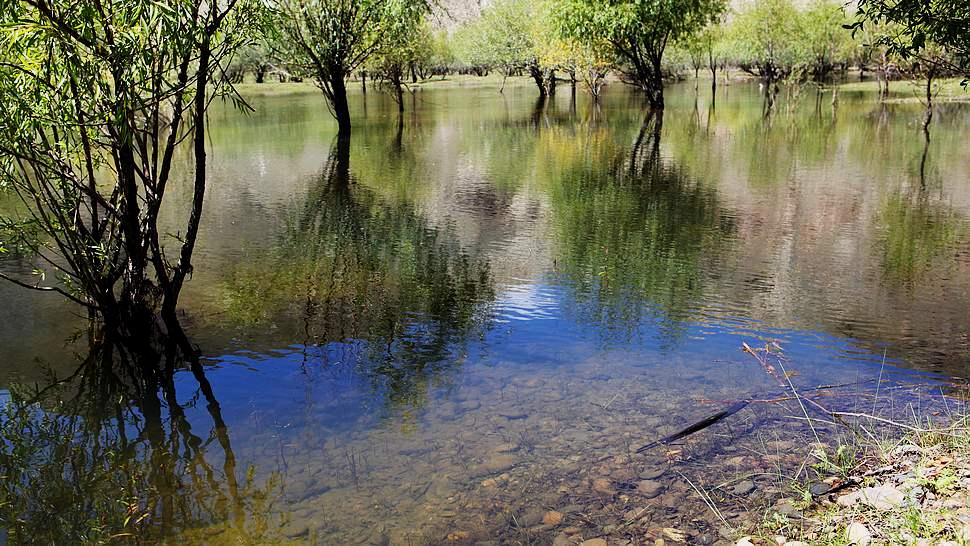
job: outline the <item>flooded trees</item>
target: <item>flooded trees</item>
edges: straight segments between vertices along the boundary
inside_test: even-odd
[[[278,45],[281,55],[292,63],[299,71],[313,79],[326,98],[338,125],[338,132],[347,136],[351,130],[351,120],[347,98],[345,79],[388,43],[403,22],[428,11],[429,4],[423,0],[273,0],[270,5],[275,15],[274,25],[278,31]]]
[[[235,0],[179,0],[162,4],[145,0],[125,0],[79,8],[72,2],[46,0],[6,3],[0,9],[0,20],[6,29],[0,69],[0,184],[13,189],[22,204],[20,212],[2,217],[5,235],[0,247],[19,246],[35,265],[38,279],[4,277],[25,288],[58,292],[87,309],[91,318],[124,329],[150,328],[159,314],[168,323],[174,323],[176,305],[184,282],[189,276],[206,193],[206,110],[215,96],[233,92],[221,67],[244,42],[257,5]],[[177,162],[187,161],[192,177],[185,219],[174,238],[159,230],[159,216]]]
[[[933,79],[948,74],[960,74],[965,77],[964,86],[970,78],[970,27],[967,23],[970,18],[970,0],[915,2],[898,2],[887,0],[860,0],[857,9],[857,20],[846,27],[852,29],[854,33],[871,26],[886,26],[892,28],[893,32],[884,32],[877,35],[876,45],[884,47],[888,54],[913,62],[914,71],[923,75],[927,81],[925,89],[926,110],[922,127],[928,141],[933,112]]]
[[[567,35],[577,37],[597,37],[611,44],[622,64],[618,67],[627,82],[644,91],[652,108],[660,109],[664,108],[662,59],[668,44],[698,31],[716,19],[725,10],[725,3],[720,0],[671,0],[663,2],[642,2],[630,0],[611,2],[600,0],[571,0],[560,5],[558,12],[562,27]]]
[[[532,77],[542,98],[550,94],[550,83],[547,77],[550,67],[543,65],[540,51],[544,38],[544,29],[538,28],[540,11],[543,3],[535,3],[523,0],[503,0],[490,6],[483,11],[481,18],[459,30],[457,37],[459,48],[459,55],[466,64],[499,68],[508,76],[525,71]]]
[[[374,77],[382,80],[397,104],[399,113],[404,113],[404,88],[409,75],[413,83],[417,82],[419,72],[424,74],[424,67],[432,57],[434,44],[430,26],[421,13],[415,12],[409,17],[399,19],[388,32],[383,45],[367,64],[368,72]]]

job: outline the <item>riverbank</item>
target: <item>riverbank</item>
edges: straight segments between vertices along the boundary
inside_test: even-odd
[[[925,101],[925,80],[901,80],[889,82],[890,95],[884,102],[891,103],[919,103]],[[933,84],[934,100],[941,102],[963,102],[970,101],[970,89],[962,87],[962,78],[939,79]],[[875,80],[868,80],[843,83],[839,85],[840,92],[859,92],[875,95],[879,90],[879,83]]]
[[[853,545],[861,546],[889,544],[960,546],[970,543],[970,421],[965,415],[941,426],[923,427],[904,424],[874,423],[883,426],[903,428],[908,432],[897,441],[881,441],[871,437],[858,446],[839,446],[841,453],[860,453],[833,460],[821,459],[816,461],[841,473],[800,491],[796,486],[793,497],[783,499],[765,513],[762,524],[753,534],[740,539],[735,546],[770,545]]]
[[[443,78],[439,77],[434,77],[414,83],[407,83],[406,88],[411,91],[417,91],[424,88],[437,89],[494,87],[499,90],[503,85],[507,88],[535,85],[531,78],[524,76],[516,76],[505,78],[501,74],[493,73],[486,76],[462,75],[449,75]],[[312,93],[320,93],[320,91],[310,80],[300,82],[268,82],[259,84],[246,81],[235,86],[240,95],[244,97],[271,97]],[[348,90],[359,93],[361,86],[361,81],[357,79],[351,79],[347,81]],[[378,81],[367,80],[367,88],[369,92],[381,92]]]

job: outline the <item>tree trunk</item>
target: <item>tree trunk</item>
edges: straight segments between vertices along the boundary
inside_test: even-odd
[[[664,110],[663,78],[661,60],[660,55],[655,55],[651,60],[650,66],[648,68],[649,72],[646,76],[645,84],[651,109],[656,110]]]
[[[529,63],[529,71],[538,88],[540,98],[544,98],[548,95],[548,91],[545,82],[543,73],[536,61],[534,61]]]
[[[367,91],[367,72],[368,71],[364,70],[360,73],[361,76],[362,94],[366,95]]]
[[[351,132],[351,120],[345,82],[342,73],[339,72],[331,76],[330,84],[333,96],[332,99],[332,106],[334,115],[338,123],[338,135],[349,135]]]
[[[398,112],[403,115],[404,111],[404,104],[403,85],[401,79],[401,75],[396,75],[398,76],[392,77],[392,85],[394,86],[396,99],[395,99],[398,105]]]
[[[927,141],[929,141],[930,127],[933,115],[933,105],[932,101],[933,97],[932,90],[932,82],[935,76],[934,69],[931,68],[928,72],[925,90],[926,102],[926,108],[922,128]]]

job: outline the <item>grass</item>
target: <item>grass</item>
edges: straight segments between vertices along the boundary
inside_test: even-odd
[[[862,523],[871,534],[873,544],[952,545],[967,546],[970,542],[970,486],[970,415],[952,416],[950,423],[933,426],[921,426],[894,440],[873,440],[861,436],[858,445],[841,444],[832,451],[816,453],[816,470],[821,475],[839,476],[844,480],[853,475],[861,487],[891,484],[906,495],[906,502],[889,509],[878,509],[863,502],[843,506],[830,499],[813,500],[803,485],[794,481],[791,487],[794,503],[806,515],[801,519],[769,510],[764,516],[753,543],[773,544],[774,536],[780,535],[810,544],[830,546],[848,545],[847,527],[854,522]],[[837,498],[852,491],[850,487],[833,495]]]
[[[890,96],[886,102],[895,103],[906,103],[921,102],[925,95],[925,80],[902,80],[890,82]],[[936,100],[945,101],[970,101],[970,88],[964,88],[960,83],[964,80],[960,78],[951,78],[934,81],[934,89]],[[859,92],[876,94],[878,90],[878,82],[874,80],[844,83],[839,86],[840,91],[847,92]]]
[[[850,544],[849,526],[869,536],[862,544],[885,544],[970,546],[970,405],[966,385],[956,380],[945,386],[932,386],[930,397],[924,387],[887,384],[881,391],[883,374],[881,370],[875,394],[865,412],[858,409],[869,404],[869,397],[858,393],[853,411],[830,410],[818,403],[809,392],[798,393],[789,381],[792,394],[822,411],[823,418],[814,418],[801,406],[803,417],[792,416],[809,424],[817,443],[794,476],[779,475],[786,496],[766,511],[756,526],[746,528],[754,533],[737,544],[776,544],[778,536],[808,544],[833,546]],[[745,351],[756,359],[767,374],[779,381],[788,377],[785,358],[777,343],[754,349],[745,344]],[[831,492],[811,490],[820,482],[828,485]],[[780,509],[781,504],[793,507],[796,511]]]
[[[407,83],[408,89],[434,89],[479,88],[486,87],[500,89],[503,84],[503,78],[501,74],[493,73],[483,77],[471,75],[449,75],[444,78],[437,76],[414,83]],[[298,95],[321,92],[311,81],[281,83],[277,81],[269,81],[265,83],[259,84],[248,80],[235,86],[242,97],[271,97]],[[533,81],[528,76],[514,76],[506,79],[504,83],[506,88],[529,86],[534,85]],[[360,80],[350,79],[347,83],[348,90],[352,92],[359,92],[360,86]],[[378,82],[368,80],[368,91],[377,91]]]

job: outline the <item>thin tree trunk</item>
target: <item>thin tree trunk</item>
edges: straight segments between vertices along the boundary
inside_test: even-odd
[[[194,130],[193,140],[194,148],[195,170],[192,207],[184,241],[181,248],[179,260],[172,275],[171,282],[166,291],[162,307],[162,317],[168,324],[175,324],[177,320],[175,312],[177,303],[185,278],[191,271],[191,260],[201,221],[206,187],[205,114],[207,104],[206,92],[210,67],[211,49],[207,38],[201,45],[198,64],[193,116]]]
[[[927,141],[929,141],[930,127],[933,115],[933,105],[932,101],[933,97],[932,90],[932,84],[934,76],[934,69],[931,68],[928,73],[927,76],[925,91],[926,103],[926,108],[924,116],[923,126],[922,127]]]

